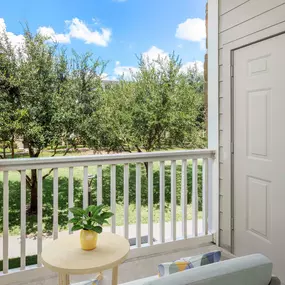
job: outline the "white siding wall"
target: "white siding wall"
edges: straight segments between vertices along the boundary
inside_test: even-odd
[[[230,168],[231,163],[230,158],[230,107],[229,100],[230,94],[229,89],[224,86],[229,86],[230,76],[225,76],[229,71],[229,67],[225,66],[230,52],[230,47],[238,47],[251,42],[262,39],[262,35],[267,36],[274,35],[275,27],[279,27],[278,32],[282,31],[282,28],[285,23],[285,0],[219,0],[219,90],[219,129],[220,153],[219,157],[220,163],[220,242],[221,246],[227,249],[231,249],[231,201]]]

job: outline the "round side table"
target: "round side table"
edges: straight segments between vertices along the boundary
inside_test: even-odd
[[[112,285],[118,285],[118,266],[126,259],[130,249],[129,241],[122,237],[111,233],[103,233],[98,236],[98,241],[96,249],[89,251],[85,251],[81,249],[79,235],[73,235],[53,241],[44,248],[41,257],[44,266],[55,272],[58,272],[59,284],[62,285],[70,285],[70,280],[69,275],[80,275],[96,273],[100,273],[105,270],[112,269]],[[98,280],[103,276],[99,276]]]

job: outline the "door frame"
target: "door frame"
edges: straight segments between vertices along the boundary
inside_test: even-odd
[[[271,27],[251,35],[242,38],[223,46],[223,50],[222,54],[223,60],[223,65],[221,70],[223,74],[223,87],[219,91],[226,95],[223,98],[224,102],[223,119],[224,123],[223,132],[223,148],[224,150],[223,155],[224,157],[223,162],[225,170],[223,174],[223,185],[222,192],[224,200],[223,208],[224,228],[229,246],[225,245],[222,242],[220,246],[224,247],[234,254],[234,141],[234,95],[234,52],[237,50],[268,39],[281,35],[285,33],[285,22]]]

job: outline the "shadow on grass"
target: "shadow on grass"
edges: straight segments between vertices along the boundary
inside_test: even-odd
[[[21,201],[20,188],[20,181],[9,180],[9,230],[18,234],[20,225],[20,205]],[[53,223],[53,176],[48,176],[43,183],[43,231],[48,234],[52,233]],[[58,217],[59,227],[62,229],[67,226],[68,216],[68,177],[59,176],[58,201]],[[117,204],[123,204],[124,194],[124,176],[123,178],[124,169],[123,165],[117,165],[116,170],[116,198]],[[129,164],[129,200],[130,204],[136,204],[136,168],[135,164]],[[110,166],[103,168],[103,204],[110,205]],[[82,179],[74,177],[74,204],[78,207],[82,207],[83,192]],[[153,172],[154,210],[159,209],[159,169],[155,168]],[[171,169],[170,165],[165,165],[165,199],[166,203],[171,203]],[[147,177],[144,166],[142,164],[141,191],[141,200],[143,206],[147,206],[148,200]],[[37,216],[27,216],[26,223],[26,228],[27,234],[37,233]],[[198,169],[198,198],[199,210],[202,210],[202,168],[199,164]],[[187,175],[188,185],[188,204],[192,204],[192,166],[188,165]],[[176,202],[180,205],[181,181],[181,165],[177,165],[176,186],[177,184],[177,197]],[[0,180],[0,233],[3,229],[3,182]],[[92,181],[91,187],[92,191],[91,195],[93,204],[97,204],[97,178]],[[30,199],[30,191],[27,189],[27,205],[29,205]],[[136,213],[129,213],[131,215]]]

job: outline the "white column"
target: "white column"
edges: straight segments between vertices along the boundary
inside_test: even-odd
[[[208,74],[208,147],[216,151],[216,158],[212,165],[212,185],[211,189],[212,191],[211,195],[212,201],[210,201],[211,205],[211,227],[213,227],[209,230],[215,234],[215,241],[218,246],[219,244],[219,164],[218,160],[219,156],[219,0],[210,0],[208,3]]]

